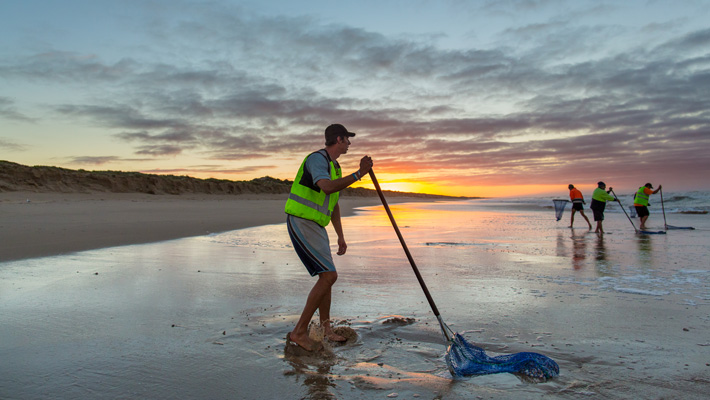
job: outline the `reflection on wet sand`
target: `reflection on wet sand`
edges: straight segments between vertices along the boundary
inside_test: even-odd
[[[598,261],[606,261],[607,259],[607,254],[605,246],[605,239],[603,235],[598,235],[597,237],[595,249],[595,260]]]
[[[420,371],[406,370],[385,363],[387,349],[375,348],[384,342],[376,340],[377,335],[382,339],[397,331],[399,327],[416,323],[414,318],[398,316],[383,317],[366,327],[359,326],[360,330],[375,334],[367,337],[366,342],[360,339],[356,331],[350,326],[334,326],[334,332],[347,338],[345,343],[332,343],[323,339],[322,329],[313,322],[309,328],[309,335],[317,344],[317,349],[310,352],[294,344],[287,341],[284,350],[284,359],[292,369],[285,372],[284,376],[295,376],[307,390],[309,399],[337,399],[346,383],[361,390],[401,390],[410,391],[416,397],[423,395],[435,395],[447,392],[447,388],[453,384],[452,378],[436,367]],[[411,358],[409,365],[414,366],[418,364],[415,358],[422,355],[434,358],[439,357],[427,351],[419,351],[419,345],[410,345],[412,351],[407,354],[394,355],[396,359]],[[407,348],[407,344],[395,334],[394,339],[389,341],[390,348]],[[351,325],[346,321],[340,321],[341,324]],[[411,389],[419,387],[420,391]]]
[[[586,230],[582,233],[577,233],[573,228],[572,231],[571,237],[573,245],[573,251],[572,260],[573,268],[577,270],[583,267],[586,256],[587,247]]]
[[[636,235],[636,241],[638,248],[638,259],[640,265],[645,265],[651,262],[653,255],[653,240],[650,235],[639,234],[641,235]]]
[[[579,270],[583,268],[587,257],[588,231],[583,231],[570,229],[570,236],[566,235],[562,232],[558,232],[557,237],[557,256],[566,258],[570,258],[572,268],[575,270]],[[567,249],[567,245],[571,240],[572,247],[571,252]]]

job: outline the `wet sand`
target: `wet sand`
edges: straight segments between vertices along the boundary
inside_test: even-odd
[[[344,223],[349,246],[347,255],[336,258],[339,274],[332,312],[338,328],[353,336],[344,346],[325,343],[325,352],[309,355],[285,345],[285,335],[294,326],[312,282],[293,252],[283,223],[150,244],[114,247],[56,256],[0,263],[0,360],[0,398],[240,398],[252,399],[297,398],[321,399],[402,398],[455,399],[706,398],[710,386],[710,280],[707,268],[697,262],[707,255],[709,222],[675,215],[677,225],[697,225],[697,231],[651,236],[629,234],[628,220],[611,217],[605,223],[608,234],[600,237],[583,229],[566,229],[546,213],[481,209],[465,213],[458,210],[436,211],[425,203],[393,205],[393,212],[446,323],[493,355],[527,351],[541,352],[560,363],[560,377],[544,383],[529,383],[509,373],[452,380],[444,364],[445,342],[381,207],[359,212]]]

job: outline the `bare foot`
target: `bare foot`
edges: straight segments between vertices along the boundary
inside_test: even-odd
[[[307,334],[303,335],[297,335],[292,332],[288,332],[286,337],[287,343],[292,344],[290,345],[295,345],[309,352],[313,351],[313,343],[310,339]]]

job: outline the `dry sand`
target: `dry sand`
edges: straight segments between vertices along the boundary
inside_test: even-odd
[[[155,195],[136,193],[61,193],[1,192],[0,197],[0,262],[35,257],[48,256],[113,246],[146,243],[234,230],[243,228],[285,222],[285,216],[283,209],[286,195],[278,194],[215,195],[211,194]],[[340,201],[342,216],[351,215],[354,208],[364,206],[379,204],[379,198],[345,197]],[[397,201],[415,200],[402,198]]]

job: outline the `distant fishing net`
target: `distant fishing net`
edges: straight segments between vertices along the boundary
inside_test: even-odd
[[[559,221],[562,217],[564,211],[568,202],[570,202],[568,200],[558,199],[554,199],[553,201],[555,209],[556,216],[556,220]]]
[[[554,360],[541,354],[532,352],[523,352],[493,357],[488,356],[483,349],[470,343],[459,333],[453,333],[445,358],[450,371],[455,376],[461,376],[482,375],[500,373],[513,373],[527,380],[538,382],[542,382],[555,377],[559,375],[559,366]]]
[[[636,218],[637,216],[637,211],[635,207],[635,206],[631,205],[633,206],[629,206],[629,216],[632,218]]]

